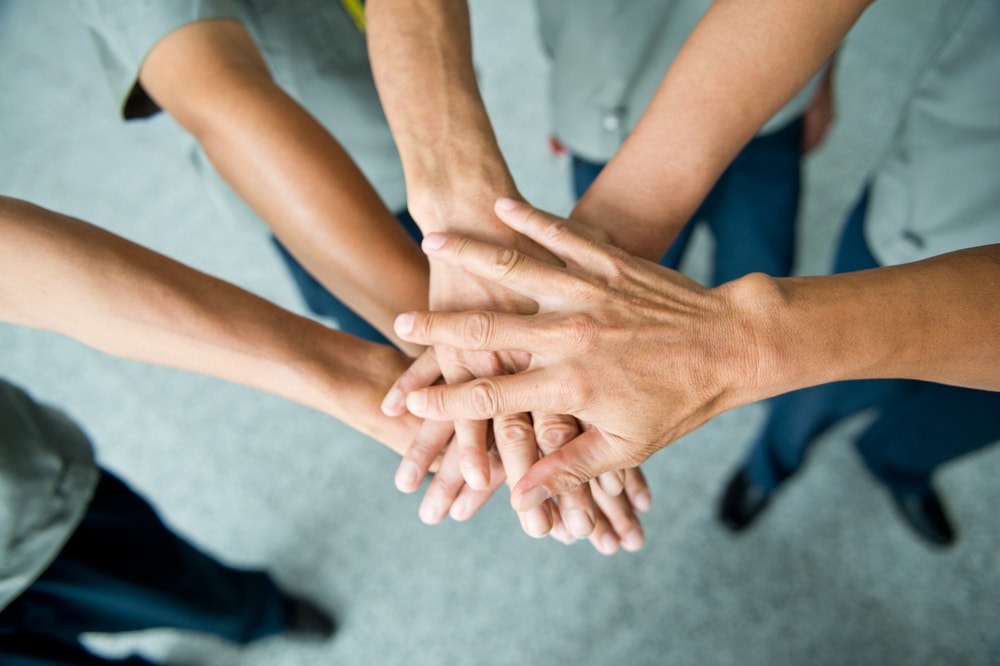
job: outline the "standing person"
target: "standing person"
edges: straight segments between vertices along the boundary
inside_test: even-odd
[[[551,61],[550,77],[553,141],[569,153],[575,195],[581,197],[634,128],[681,47],[711,3],[707,0],[633,0],[607,1],[537,0],[542,41]],[[715,286],[755,271],[778,277],[793,272],[803,155],[821,142],[832,119],[831,69],[823,69],[764,125],[733,160],[659,262],[677,270],[696,226],[706,223],[715,241],[710,283]],[[668,160],[674,157],[664,152],[660,159]]]
[[[1000,7],[996,2],[968,0],[942,4],[935,37],[927,43],[926,60],[912,91],[888,153],[850,215],[839,246],[834,272],[841,273],[911,262],[973,245],[1000,242],[1000,115],[1000,86],[995,85],[1000,66]],[[941,465],[1000,439],[1000,394],[916,381],[883,380],[824,385],[777,397],[771,402],[769,418],[743,466],[730,479],[718,509],[721,522],[736,532],[752,524],[781,486],[801,468],[810,445],[818,436],[844,418],[870,408],[877,410],[874,421],[855,442],[864,465],[888,492],[905,523],[928,544],[943,546],[954,542],[957,533],[933,481]]]
[[[334,623],[320,608],[280,590],[265,572],[232,569],[191,545],[162,523],[149,503],[95,461],[94,449],[79,426],[57,410],[38,403],[24,391],[0,379],[0,491],[4,498],[0,521],[0,661],[5,664],[107,664],[80,644],[79,635],[86,631],[117,632],[163,626],[209,632],[241,643],[282,633],[321,638],[331,635]],[[393,377],[408,365],[406,357],[393,347],[366,342],[291,313],[234,286],[201,273],[84,222],[20,201],[0,196],[0,321],[58,332],[113,355],[204,374],[264,390],[330,414],[402,452],[420,425],[413,418],[387,419],[378,412],[378,401]],[[147,663],[135,656],[124,663]]]

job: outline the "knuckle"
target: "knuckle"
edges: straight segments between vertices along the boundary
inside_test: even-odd
[[[492,264],[492,274],[495,280],[502,281],[510,277],[515,273],[518,267],[523,262],[523,256],[518,252],[510,248],[504,248],[495,254]]]
[[[581,351],[587,351],[592,349],[597,333],[597,325],[593,318],[589,315],[580,313],[572,316],[565,320],[563,334],[566,344]]]
[[[499,392],[497,387],[494,382],[488,379],[485,379],[474,382],[470,389],[470,394],[471,406],[474,412],[481,418],[490,418],[500,412],[500,407]]]
[[[501,418],[494,421],[494,433],[498,447],[513,444],[517,444],[532,440],[534,435],[531,425],[523,419],[517,418]]]
[[[548,424],[541,428],[537,434],[537,440],[540,447],[547,453],[555,450],[561,447],[573,438],[578,433],[578,428],[572,424],[561,422],[559,423]]]
[[[463,336],[475,349],[480,350],[484,349],[488,344],[492,336],[492,332],[494,327],[493,321],[493,317],[490,313],[480,312],[476,312],[468,315],[464,322]]]

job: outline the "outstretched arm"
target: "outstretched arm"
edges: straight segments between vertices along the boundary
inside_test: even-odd
[[[187,25],[167,35],[151,49],[140,71],[140,84],[155,102],[195,136],[222,177],[265,220],[282,243],[323,285],[392,339],[391,321],[398,312],[427,304],[427,265],[424,257],[335,138],[273,81],[265,63],[246,29],[235,20],[206,20]]]
[[[16,199],[0,197],[0,320],[61,333],[110,354],[213,376],[282,396],[324,412],[381,441],[402,454],[417,431],[420,421],[411,415],[389,419],[378,410],[385,389],[410,362],[402,353],[388,346],[366,342],[291,313],[240,288],[200,272],[87,223]]]
[[[513,229],[532,237],[565,262],[565,268],[539,262],[513,250],[451,235],[433,234],[423,241],[427,254],[508,287],[538,302],[539,313],[530,316],[495,313],[405,313],[396,320],[397,332],[406,339],[425,344],[442,343],[473,349],[514,349],[532,354],[528,371],[513,376],[480,379],[463,386],[426,388],[407,395],[409,411],[426,418],[482,418],[534,408],[575,415],[594,427],[534,466],[518,483],[511,500],[521,510],[608,470],[631,466],[728,409],[799,388],[838,380],[897,377],[1000,390],[1000,302],[1000,244],[973,248],[906,265],[829,276],[775,279],[757,273],[709,290],[675,272],[577,235],[567,222],[512,201],[500,201],[496,210]]]
[[[775,112],[799,91],[833,54],[836,47],[872,0],[849,0],[833,3],[799,2],[795,0],[768,0],[750,3],[739,0],[716,0],[686,41],[633,132],[578,203],[570,217],[607,231],[613,244],[637,256],[658,262],[732,159]]]

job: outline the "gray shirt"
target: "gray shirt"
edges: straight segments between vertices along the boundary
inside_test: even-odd
[[[552,124],[555,137],[579,156],[592,162],[606,162],[612,157],[635,126],[651,100],[664,76],[688,36],[711,4],[711,0],[537,0],[542,42],[551,60]],[[781,128],[803,114],[814,94],[821,76],[817,76],[762,128],[760,134],[767,134]]]
[[[1000,242],[1000,3],[995,0],[949,0],[943,3],[935,38],[928,41],[926,61],[916,81],[888,153],[874,175],[866,221],[867,240],[876,259],[883,265],[906,263],[963,248]]]
[[[21,389],[0,379],[0,609],[4,608],[36,579],[55,558],[82,518],[93,494],[99,475],[91,445],[82,431],[60,412],[37,403]]]
[[[349,153],[392,211],[405,209],[405,187],[400,159],[379,101],[368,58],[365,36],[356,26],[348,10],[337,0],[174,0],[155,2],[132,0],[77,0],[78,9],[87,27],[114,96],[125,118],[143,117],[159,111],[137,82],[142,62],[159,40],[177,29],[194,22],[222,18],[238,19],[248,30],[260,50],[275,81],[329,131]],[[239,219],[251,219],[263,229],[263,224],[215,173],[199,148],[194,155],[197,166],[209,177],[226,208]]]

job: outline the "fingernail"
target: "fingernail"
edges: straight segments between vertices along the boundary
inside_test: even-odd
[[[395,478],[395,486],[401,491],[407,493],[413,492],[420,483],[420,470],[417,465],[409,461],[402,461],[397,471]]]
[[[610,533],[603,536],[600,541],[601,548],[600,552],[605,555],[613,555],[618,550],[618,539]]]
[[[628,551],[633,552],[640,550],[644,541],[644,536],[642,530],[637,528],[630,532],[622,539],[621,544],[624,549]]]
[[[394,388],[387,393],[383,400],[381,407],[381,411],[388,416],[397,416],[406,410],[405,399],[401,390]]]
[[[537,486],[527,491],[521,493],[517,500],[515,509],[522,512],[535,508],[543,502],[551,497],[551,493],[543,486]]]
[[[563,523],[558,523],[552,528],[551,535],[556,540],[564,544],[569,545],[574,542],[574,537],[569,531]]]
[[[651,494],[647,491],[641,491],[634,499],[633,504],[635,509],[641,512],[648,512],[651,508]]]
[[[453,504],[449,512],[451,518],[457,521],[463,521],[469,519],[471,512],[471,504],[468,499],[468,498],[460,496]]]
[[[447,239],[447,238],[444,234],[436,233],[430,233],[423,239],[422,244],[425,249],[436,250],[441,248]]]
[[[462,473],[467,484],[474,490],[484,490],[488,488],[489,484],[489,478],[478,468],[463,468]]]
[[[435,525],[439,523],[443,517],[439,505],[434,501],[425,499],[420,506],[418,514],[422,522],[429,525]]]
[[[508,211],[512,210],[516,207],[517,203],[515,200],[508,198],[498,198],[495,205],[498,210]]]
[[[584,538],[590,535],[594,528],[594,523],[588,513],[581,509],[574,509],[563,513],[563,519],[571,534],[577,538]]]
[[[404,313],[397,316],[394,323],[394,329],[398,334],[403,335],[408,334],[412,332],[415,316],[411,313]]]
[[[406,397],[406,406],[409,411],[415,415],[422,416],[427,406],[427,399],[426,394],[422,391],[418,391],[410,393]]]
[[[551,531],[552,527],[551,521],[547,513],[540,506],[526,513],[526,523],[529,535],[538,538],[544,537]]]

